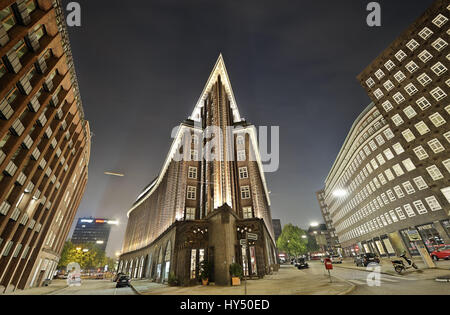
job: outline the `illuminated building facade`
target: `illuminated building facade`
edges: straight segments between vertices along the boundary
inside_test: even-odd
[[[150,278],[160,282],[167,281],[170,273],[174,274],[183,285],[197,284],[199,280],[200,263],[206,259],[213,266],[212,281],[222,285],[230,285],[229,265],[235,262],[242,265],[247,275],[262,277],[277,268],[277,263],[269,196],[259,156],[254,126],[241,119],[222,57],[220,56],[189,119],[181,124],[159,176],[146,187],[128,212],[128,223],[118,270],[128,273],[134,278]],[[247,231],[258,235],[258,240],[250,242],[247,251],[247,260],[240,244],[240,239],[244,238]],[[223,158],[209,160],[205,158],[209,151]],[[214,137],[203,136],[211,129],[215,130]],[[180,153],[180,145],[183,145],[182,159],[176,158]],[[207,150],[207,139],[212,146],[212,150]]]
[[[450,161],[449,157],[450,131],[448,122],[450,118],[449,91],[450,82],[448,72],[450,53],[448,42],[450,7],[447,1],[438,0],[411,26],[385,50],[359,75],[358,79],[373,101],[356,120],[325,182],[325,201],[341,244],[348,254],[360,252],[373,252],[383,256],[394,255],[406,251],[413,256],[419,255],[416,244],[409,235],[419,235],[429,251],[450,243]]]
[[[117,221],[103,218],[82,217],[78,219],[78,220],[71,238],[71,242],[76,245],[82,245],[90,243],[95,244],[102,250],[105,251],[106,249],[112,225],[117,225]]]
[[[83,112],[62,9],[59,1],[41,0],[1,0],[0,5],[0,192],[0,288],[2,292],[38,286],[47,278],[51,278],[59,260],[61,251],[70,229],[86,185],[90,150],[90,135],[89,124],[83,119]]]

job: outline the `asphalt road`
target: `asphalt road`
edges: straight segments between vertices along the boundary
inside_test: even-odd
[[[367,281],[368,277],[371,273],[366,271],[356,270],[339,267],[339,265],[334,265],[331,275],[348,281],[355,285],[356,287],[354,291],[349,294],[352,295],[434,295],[450,295],[450,283],[444,282],[438,282],[434,280],[425,280],[419,279],[412,274],[400,276],[389,275],[383,274],[379,274],[379,280],[372,277],[369,282]],[[309,265],[313,268],[319,268],[323,269],[325,267],[319,262],[313,262]]]
[[[116,284],[109,280],[83,280],[81,286],[76,286],[68,287],[57,291],[50,294],[53,295],[133,295],[137,294],[129,287],[121,288],[115,288]]]

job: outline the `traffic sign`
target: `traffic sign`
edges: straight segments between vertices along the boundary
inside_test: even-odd
[[[258,238],[258,235],[254,233],[247,233],[247,239],[251,240],[255,240],[255,242]]]

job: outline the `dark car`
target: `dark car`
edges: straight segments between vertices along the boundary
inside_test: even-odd
[[[354,261],[357,267],[358,266],[362,267],[366,267],[371,263],[375,263],[379,264],[380,262],[378,256],[372,253],[368,253],[364,254],[360,254],[355,257]]]
[[[116,288],[126,287],[130,287],[130,279],[127,275],[123,275],[119,277],[116,284]]]
[[[113,278],[113,282],[117,282],[121,276],[127,275],[124,273],[120,272],[116,274]]]
[[[304,258],[298,258],[295,264],[295,268],[296,266],[300,271],[300,269],[304,269],[309,268],[309,266],[307,262],[306,264],[306,259]]]

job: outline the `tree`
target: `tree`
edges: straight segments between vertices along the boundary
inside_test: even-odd
[[[79,264],[82,269],[94,269],[104,267],[105,265],[114,266],[114,260],[106,256],[105,252],[99,248],[96,244],[89,243],[81,245],[74,245],[71,241],[67,241],[64,246],[62,251],[60,260],[57,268],[64,268],[71,262],[75,262]]]
[[[308,252],[308,239],[305,231],[296,226],[288,224],[284,226],[281,234],[277,241],[277,247],[282,251],[286,252],[290,256],[297,256],[305,254]]]

